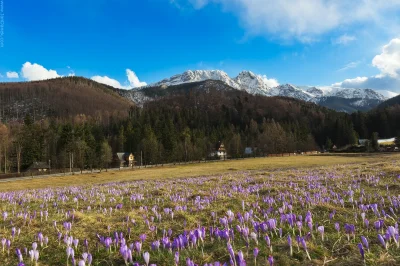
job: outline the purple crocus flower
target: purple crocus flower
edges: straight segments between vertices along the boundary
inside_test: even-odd
[[[290,256],[294,255],[293,254],[292,241],[292,240],[290,236],[289,234],[287,239],[288,243],[288,244],[290,248]]]
[[[308,259],[311,260],[310,256],[308,251],[306,242],[304,238],[300,238],[300,242],[303,248],[306,252]]]
[[[135,243],[135,247],[138,253],[140,254],[141,253],[142,243],[143,242],[140,242],[136,241]]]
[[[369,228],[369,220],[368,219],[364,219],[364,224],[366,228]]]
[[[272,255],[269,255],[268,260],[270,266],[273,266],[274,264],[274,259]]]
[[[174,258],[175,264],[177,266],[179,263],[179,252],[175,252]]]
[[[16,254],[18,258],[18,261],[21,262],[23,261],[23,257],[20,249],[17,248],[16,250]]]
[[[267,246],[268,247],[269,247],[271,254],[272,252],[272,247],[270,239],[268,235],[266,235],[265,238]]]
[[[87,258],[87,262],[89,266],[90,266],[93,260],[93,258],[91,254],[89,253]]]
[[[67,258],[68,260],[70,256],[73,257],[74,257],[74,249],[72,247],[68,246],[66,249]]]
[[[369,250],[369,244],[367,238],[363,236],[361,236],[361,240],[363,245],[367,250],[368,252]]]
[[[318,230],[321,235],[322,241],[324,241],[324,226],[318,226],[317,230]]]
[[[340,224],[336,222],[334,225],[335,227],[335,229],[338,233],[339,236],[340,230]]]
[[[255,249],[254,247],[253,254],[255,258],[257,257],[259,253],[259,249],[256,247]]]
[[[378,234],[378,239],[382,246],[386,249],[387,249],[387,245],[384,238],[383,238],[381,234]]]
[[[244,255],[242,251],[240,249],[237,254],[238,260],[239,265],[241,265],[245,262],[244,257]]]
[[[253,252],[255,265],[257,265],[256,260],[257,262],[257,257],[259,253],[259,249],[257,248],[258,247],[254,248]]]
[[[365,258],[364,249],[362,244],[360,243],[356,246],[358,246],[361,256],[364,261]]]
[[[73,242],[74,247],[75,245],[75,249],[76,249],[79,243],[79,239],[74,239]]]

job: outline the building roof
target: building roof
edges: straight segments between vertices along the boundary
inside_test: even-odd
[[[217,143],[215,147],[216,151],[219,151],[217,150],[221,151],[225,151],[225,147],[223,143],[221,141]]]
[[[387,139],[378,139],[378,142],[379,144],[384,143],[389,143],[393,142],[394,143],[395,142],[395,138],[391,138]]]
[[[117,155],[117,156],[120,161],[126,161],[127,159],[132,153],[128,152],[120,152],[115,154]]]
[[[245,154],[252,154],[253,152],[253,151],[252,147],[246,147],[245,150]]]

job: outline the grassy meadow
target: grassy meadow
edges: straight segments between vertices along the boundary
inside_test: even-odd
[[[0,241],[0,265],[223,265],[400,265],[400,256],[398,223],[400,212],[400,155],[390,154],[373,155],[336,155],[260,158],[232,161],[170,166],[129,171],[111,171],[98,174],[55,177],[0,183]]]
[[[204,163],[170,165],[162,167],[146,168],[131,170],[104,171],[100,173],[84,174],[79,174],[71,176],[47,176],[44,178],[35,178],[4,183],[0,183],[0,191],[27,189],[32,189],[62,186],[98,184],[112,182],[117,182],[139,180],[154,180],[169,179],[201,176],[231,173],[239,171],[253,171],[258,170],[269,171],[273,171],[297,168],[305,168],[320,167],[344,164],[357,164],[364,165],[368,163],[383,162],[390,160],[400,159],[400,154],[333,154],[302,156],[280,157],[252,158],[235,160],[208,162]]]

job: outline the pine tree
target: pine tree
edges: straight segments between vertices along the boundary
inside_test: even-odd
[[[82,171],[85,167],[86,157],[87,151],[89,147],[88,146],[84,140],[76,140],[74,144],[74,152],[76,155],[76,160],[75,158],[78,167],[80,168],[81,174],[82,172]]]
[[[144,132],[144,138],[141,145],[143,154],[143,161],[147,164],[153,164],[158,163],[158,157],[159,153],[158,146],[158,142],[154,132],[150,126],[146,125]]]
[[[378,134],[377,132],[373,132],[371,138],[370,142],[371,147],[374,151],[378,151],[379,149],[378,138]]]
[[[107,170],[112,160],[112,150],[108,142],[107,141],[103,141],[101,145],[101,147],[99,159],[100,170],[103,168],[105,168],[107,172]]]
[[[133,125],[131,121],[132,120],[129,120],[127,125],[126,132],[126,147],[128,152],[133,152],[135,151],[134,140],[134,132]]]
[[[395,139],[395,143],[399,148],[400,146],[400,135],[396,137]]]
[[[185,157],[185,161],[188,161],[188,147],[191,143],[190,144],[191,133],[189,128],[187,127],[186,126],[182,133],[183,142],[184,142]]]
[[[125,148],[124,150],[126,140],[124,126],[121,126],[119,130],[118,137],[118,141],[117,139],[118,145],[117,143],[118,147],[118,151],[121,152],[125,151]]]
[[[326,141],[325,145],[325,149],[329,150],[332,149],[333,145],[333,144],[330,138],[327,138]]]

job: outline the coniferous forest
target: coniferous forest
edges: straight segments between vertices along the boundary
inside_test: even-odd
[[[263,156],[271,154],[330,149],[334,146],[341,147],[357,144],[359,139],[386,138],[398,136],[400,131],[400,104],[388,105],[366,112],[360,112],[349,114],[328,109],[315,104],[289,98],[256,96],[235,90],[223,90],[216,88],[181,90],[140,106],[134,106],[110,89],[103,86],[99,90],[97,83],[77,78],[57,79],[57,86],[45,82],[32,84],[19,82],[14,91],[6,90],[4,84],[0,88],[2,104],[2,122],[0,126],[0,168],[2,172],[22,172],[35,162],[51,162],[51,168],[69,168],[72,155],[75,168],[84,169],[109,168],[114,152],[133,152],[139,164],[162,164],[206,159],[219,141],[224,143],[229,157],[235,158],[243,157],[245,148],[250,146],[254,152],[251,156]],[[22,104],[35,102],[44,112],[40,112],[34,105],[28,104],[17,119],[6,111],[17,107],[10,105],[17,97]],[[27,90],[25,83],[34,88],[29,90],[32,97],[25,97],[17,87]],[[74,91],[69,88],[78,84],[80,89]],[[85,105],[84,101],[89,99],[91,104]],[[73,95],[66,96],[66,91]],[[42,84],[47,84],[44,90]]]

